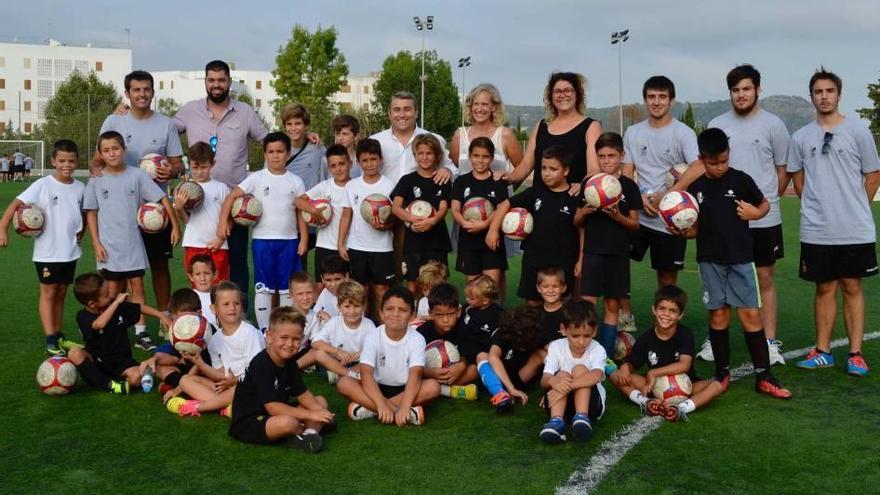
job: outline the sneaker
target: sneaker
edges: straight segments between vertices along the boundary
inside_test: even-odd
[[[806,357],[806,358],[796,364],[797,367],[803,369],[816,369],[828,367],[833,367],[835,363],[834,357],[830,353],[820,352],[814,348]]]
[[[574,441],[586,441],[590,439],[593,433],[591,423],[587,415],[578,413],[572,418],[572,436]]]
[[[52,343],[46,342],[45,349],[46,353],[51,356],[65,356],[66,352],[60,345],[60,341],[50,342]]]
[[[410,415],[408,419],[408,423],[412,425],[422,425],[425,423],[425,419],[424,410],[422,406],[414,406],[410,408]]]
[[[703,343],[699,352],[698,352],[696,357],[705,361],[714,362],[714,354],[711,345],[710,340],[707,338]]]
[[[165,403],[166,410],[174,414],[178,415],[181,405],[187,400],[182,397],[176,396],[167,400]]]
[[[497,414],[502,414],[510,409],[513,404],[513,400],[509,393],[503,390],[495,395],[491,398],[491,404],[495,406],[495,410]]]
[[[864,358],[861,354],[857,354],[857,355],[849,357],[848,361],[847,372],[848,374],[859,377],[867,377],[869,370],[869,368]]]
[[[665,408],[667,413],[664,415],[664,419],[670,422],[687,421],[688,419],[687,413],[684,412],[679,405],[669,407]]]
[[[219,411],[220,416],[230,419],[232,418],[232,403],[231,403]]]
[[[301,370],[301,372],[307,374],[311,374],[316,373],[317,369],[316,365],[311,365]]]
[[[663,402],[657,399],[650,399],[644,404],[643,410],[647,415],[652,416],[666,416],[666,408]]]
[[[604,367],[605,377],[609,378],[618,368],[617,364],[610,358],[606,358]]]
[[[179,403],[178,410],[178,415],[182,417],[185,416],[190,416],[197,417],[201,415],[198,408],[200,401],[189,399],[191,400],[185,400],[181,403]]]
[[[472,400],[476,400],[478,396],[478,392],[477,388],[475,384],[469,384],[462,386],[454,385],[450,387],[451,398],[456,399]]]
[[[339,380],[339,375],[334,372],[328,370],[326,373],[328,382],[331,385],[335,385]]]
[[[135,347],[139,348],[146,351],[152,351],[156,349],[156,347],[147,333],[143,332],[135,335]]]
[[[116,381],[110,380],[108,391],[112,394],[127,395],[130,393],[130,387],[128,381],[125,380],[121,381]]]
[[[633,313],[628,313],[618,312],[618,329],[625,332],[632,333],[637,332],[636,322]]]
[[[310,434],[294,435],[288,438],[287,443],[288,446],[296,448],[308,453],[317,453],[323,448],[323,440],[321,436],[317,434],[312,433]]]
[[[792,398],[792,393],[781,385],[776,378],[768,373],[765,377],[757,380],[756,383],[755,388],[758,393],[763,393],[775,398],[784,399]]]
[[[770,366],[777,365],[786,365],[785,361],[780,350],[783,344],[781,341],[774,339],[768,339],[768,347],[770,362]]]
[[[539,434],[539,438],[543,441],[548,443],[555,444],[563,443],[566,441],[566,437],[564,433],[566,424],[563,418],[559,417],[553,417],[545,424]]]
[[[58,345],[63,349],[67,351],[74,349],[84,349],[85,346],[82,344],[68,339],[62,335],[58,341]]]
[[[356,421],[373,418],[377,416],[375,412],[368,409],[355,402],[350,402],[348,406],[348,416],[351,420]]]
[[[354,368],[349,368],[347,375],[352,378],[356,380],[360,381],[361,377],[360,373],[357,369],[353,367]]]

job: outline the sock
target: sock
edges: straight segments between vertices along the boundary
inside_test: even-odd
[[[307,428],[303,431],[302,435],[316,435],[318,434],[317,430],[316,430],[312,428]]]
[[[618,330],[618,326],[609,324],[602,322],[604,323],[599,324],[598,340],[599,342],[605,350],[608,357],[613,357],[614,353]]]
[[[647,403],[650,400],[645,396],[638,390],[633,390],[629,395],[630,400],[637,405],[641,406]]]
[[[770,366],[769,361],[769,351],[766,344],[766,338],[764,329],[761,329],[756,332],[744,332],[745,341],[755,370],[756,378],[760,380],[764,378]]]
[[[479,363],[477,367],[482,382],[492,396],[496,395],[504,390],[502,382],[492,368],[489,362],[484,360]]]
[[[135,334],[138,335],[145,334],[146,332],[146,325],[144,324],[136,324],[135,327]]]
[[[46,345],[49,346],[57,346],[61,336],[60,332],[49,335],[46,336]]]
[[[287,307],[293,306],[293,303],[289,293],[290,292],[286,293],[279,294],[279,305],[282,306],[289,306]]]
[[[709,336],[710,342],[714,356],[716,371],[715,376],[719,378],[729,374],[730,357],[729,334],[729,328],[726,328],[718,330],[709,328]]]
[[[451,391],[451,387],[448,385],[441,385],[440,390],[440,394],[445,397],[450,397],[452,396]]]
[[[98,368],[96,364],[88,359],[86,359],[81,364],[76,366],[80,374],[86,382],[90,385],[100,389],[109,390],[111,379]]]
[[[688,414],[694,411],[696,408],[696,406],[692,399],[688,399],[677,406],[683,413]]]
[[[857,352],[852,352],[848,353],[848,357],[851,358],[858,356],[860,356],[863,354],[859,351]]]
[[[167,384],[173,388],[175,388],[179,386],[180,381],[182,377],[180,372],[175,371],[167,375],[163,381]]]
[[[256,317],[259,329],[262,331],[268,327],[269,317],[271,311],[272,295],[271,293],[266,293],[260,292],[255,294],[254,304]]]

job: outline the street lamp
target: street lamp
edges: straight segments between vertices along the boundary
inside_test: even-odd
[[[434,17],[430,15],[426,17],[424,23],[419,16],[414,16],[413,19],[417,30],[422,32],[421,68],[421,73],[420,77],[421,85],[421,113],[420,124],[422,128],[425,128],[425,82],[427,78],[425,74],[425,42],[426,32],[433,29],[433,25]]]
[[[471,65],[471,57],[467,56],[459,59],[458,62],[458,66],[462,71],[462,106],[461,127],[464,127],[465,123],[465,93],[466,89],[465,82],[465,69]]]
[[[623,135],[623,122],[622,99],[622,47],[624,42],[628,41],[629,37],[629,29],[611,33],[611,45],[618,44],[619,66],[619,132]]]

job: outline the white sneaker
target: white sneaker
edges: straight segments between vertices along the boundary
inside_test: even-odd
[[[703,343],[699,352],[698,352],[696,357],[705,361],[712,362],[714,361],[714,356],[710,341],[708,337]]]
[[[326,373],[327,375],[328,383],[332,385],[336,384],[337,383],[339,379],[339,375],[334,372],[328,370]]]
[[[354,402],[350,402],[348,408],[348,415],[351,420],[356,421],[372,418],[376,417],[378,415],[374,412]]]
[[[412,425],[420,425],[424,424],[425,419],[424,415],[424,411],[422,406],[414,406],[410,408],[410,415],[408,419],[408,423]]]
[[[618,314],[618,329],[625,332],[632,333],[637,332],[637,329],[635,319],[633,313],[622,313],[622,312]]]
[[[347,373],[347,377],[348,376],[354,379],[359,380],[361,379],[361,375],[359,371],[357,369],[353,368],[349,368]]]
[[[767,339],[770,362],[770,366],[777,365],[786,365],[785,361],[780,349],[782,346],[782,342],[778,340],[774,339]]]

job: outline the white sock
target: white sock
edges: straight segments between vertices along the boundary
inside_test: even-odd
[[[279,294],[279,305],[282,306],[287,306],[289,307],[293,305],[289,292],[287,293],[283,293]]]
[[[144,324],[136,324],[135,327],[135,334],[139,335],[142,334],[146,333],[146,325]]]
[[[629,395],[629,399],[637,405],[641,406],[647,403],[649,399],[645,396],[638,390],[633,390]]]
[[[694,411],[696,408],[696,406],[692,399],[688,399],[677,406],[683,413],[688,414]]]
[[[302,435],[307,435],[312,434],[316,435],[318,434],[317,430],[316,430],[312,428],[307,428],[303,431]]]
[[[441,395],[445,397],[451,397],[451,387],[448,385],[441,385]]]
[[[271,293],[255,293],[254,305],[255,313],[259,330],[264,331],[267,327],[268,329],[269,317],[271,311],[272,295]]]

